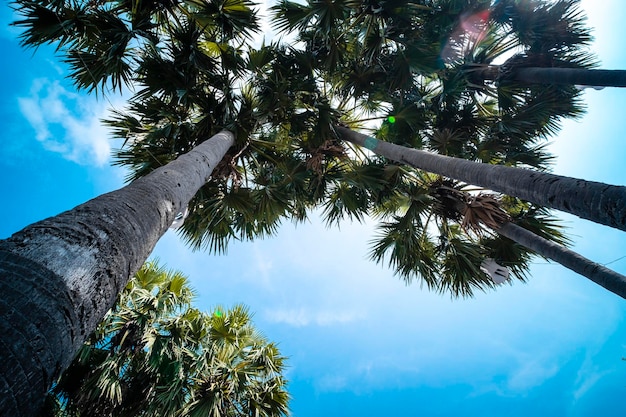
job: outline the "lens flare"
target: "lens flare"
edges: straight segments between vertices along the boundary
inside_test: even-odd
[[[484,10],[476,13],[461,15],[455,29],[451,34],[447,41],[442,48],[441,57],[444,62],[448,62],[459,58],[461,49],[462,51],[467,45],[476,44],[483,40],[488,30],[488,23],[490,16],[490,10]]]

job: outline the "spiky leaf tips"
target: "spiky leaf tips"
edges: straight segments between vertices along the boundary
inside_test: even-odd
[[[162,4],[152,12],[142,3],[131,10],[127,3],[98,2],[93,9],[111,15],[98,33],[67,17],[76,11],[80,22],[91,20],[92,9],[64,3],[43,8],[70,24],[80,42],[65,37],[49,19],[36,24],[37,8],[32,6],[18,24],[26,27],[25,44],[57,41],[65,51],[89,52],[101,33],[119,32],[119,48],[106,40],[96,46],[111,53],[124,50],[121,59],[135,71],[131,80],[136,91],[125,111],[116,111],[108,121],[116,136],[127,140],[116,162],[131,168],[130,179],[138,178],[179,156],[222,128],[237,132],[237,141],[190,204],[190,215],[180,230],[191,246],[224,253],[230,241],[273,234],[284,217],[303,221],[311,208],[321,206],[328,225],[347,219],[363,220],[367,214],[380,216],[383,226],[373,245],[372,258],[386,260],[408,281],[420,275],[430,287],[464,296],[491,286],[479,270],[484,257],[512,266],[512,276],[522,279],[528,253],[511,249],[512,256],[495,253],[494,244],[506,244],[491,233],[501,224],[518,220],[499,196],[489,196],[489,190],[468,190],[468,185],[395,165],[343,144],[337,126],[368,127],[378,139],[412,148],[421,148],[448,156],[494,164],[549,170],[550,157],[544,140],[558,131],[561,118],[578,116],[582,110],[575,87],[523,81],[518,75],[531,65],[588,68],[591,64],[591,56],[580,52],[590,40],[574,1],[463,1],[441,0],[432,2],[380,1],[279,2],[272,8],[274,27],[295,37],[288,47],[275,42],[252,49],[248,41],[259,26],[252,5],[243,1],[200,1]],[[95,77],[93,86],[125,72],[111,65],[105,77]],[[545,235],[557,241],[562,237],[549,226]],[[415,251],[425,254],[416,263]],[[505,64],[495,64],[513,53]],[[42,34],[32,28],[45,26]],[[468,273],[453,270],[455,265]]]
[[[201,1],[159,3],[103,1],[85,5],[72,2],[25,2],[26,7],[19,11],[25,18],[15,23],[27,29],[23,36],[23,44],[57,43],[60,52],[68,57],[76,71],[71,74],[78,87],[105,93],[110,88],[117,90],[127,87],[135,91],[125,109],[115,110],[105,122],[116,137],[124,140],[122,148],[116,151],[114,164],[129,167],[128,181],[135,180],[170,162],[221,130],[226,129],[236,133],[236,143],[215,170],[209,182],[192,201],[185,227],[178,229],[193,247],[224,253],[230,240],[248,239],[273,233],[284,217],[304,219],[309,206],[323,196],[326,180],[320,180],[325,159],[341,157],[342,150],[332,143],[328,126],[336,117],[322,96],[312,93],[299,95],[301,106],[294,105],[285,77],[294,82],[300,80],[298,91],[307,91],[306,56],[299,54],[276,54],[274,45],[253,49],[250,44],[260,27],[254,5],[246,0]],[[298,146],[282,146],[279,141],[266,140],[268,136],[277,137],[273,127],[288,125],[302,132]],[[278,56],[276,79],[259,85],[250,81],[251,75],[266,68]],[[297,176],[309,175],[305,185],[290,182],[297,171]],[[95,61],[110,55],[112,61],[107,64],[90,60],[90,53]],[[274,105],[263,107],[267,99]],[[324,123],[314,122],[318,116]]]
[[[325,96],[338,111],[344,126],[376,126],[374,133],[377,138],[408,147],[428,149],[445,155],[495,164],[529,167],[540,170],[547,170],[552,159],[545,149],[545,138],[558,132],[560,118],[579,116],[581,109],[577,90],[571,86],[530,85],[501,79],[495,61],[520,50],[528,56],[539,57],[549,50],[556,60],[566,61],[588,43],[573,2],[546,9],[546,19],[569,22],[566,26],[583,31],[568,44],[556,40],[530,44],[526,37],[534,23],[514,13],[506,16],[489,1],[454,2],[440,1],[426,5],[410,2],[368,2],[294,3],[283,1],[273,8],[276,27],[285,32],[293,31],[300,44],[284,52],[287,56],[308,54],[306,89],[295,79],[288,89],[293,98],[305,93]],[[513,219],[499,196],[465,191],[466,185],[443,178],[435,179],[406,167],[404,182],[386,188],[380,172],[377,186],[355,187],[349,179],[358,164],[351,164],[349,169],[341,170],[343,185],[325,188],[331,192],[324,212],[331,224],[347,217],[358,218],[369,212],[381,216],[380,232],[372,243],[372,258],[377,261],[386,260],[407,282],[419,277],[429,286],[461,296],[471,296],[474,289],[487,289],[494,285],[480,270],[481,261],[492,256],[512,270],[511,276],[524,280],[530,252],[504,243],[495,232],[498,226]],[[422,189],[424,209],[414,211],[415,189]],[[291,138],[298,137],[299,122],[285,122]],[[370,165],[369,155],[357,153],[353,155],[363,168]],[[263,81],[275,79],[276,70],[258,75]],[[447,191],[456,190],[447,196],[437,181],[451,184]],[[494,244],[500,243],[508,253],[495,253]],[[532,7],[547,7],[542,1],[535,1]],[[453,266],[464,269],[467,275],[455,271]],[[530,26],[525,29],[519,25],[523,20]],[[309,118],[316,113],[303,111]],[[557,231],[551,239],[560,240]]]
[[[122,293],[116,304],[103,320],[58,382],[49,396],[45,412],[52,416],[75,417],[88,415],[111,416],[214,416],[223,415],[242,416],[255,415],[279,417],[287,415],[288,397],[284,375],[285,359],[274,344],[268,341],[253,327],[248,309],[241,305],[230,308],[217,307],[215,315],[201,312],[191,306],[194,295],[184,276],[177,272],[167,271],[155,262],[149,262],[140,270]]]

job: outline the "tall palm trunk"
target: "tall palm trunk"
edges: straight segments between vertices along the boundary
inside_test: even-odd
[[[626,187],[561,176],[520,168],[480,163],[409,148],[381,141],[344,127],[335,126],[341,138],[367,148],[384,157],[413,166],[420,169],[512,196],[543,206],[567,212],[588,220],[626,231]]]
[[[541,205],[550,206],[540,201],[534,201],[515,188],[516,184],[524,184],[527,180],[515,178],[516,173],[521,176],[529,176],[533,174],[550,176],[542,182],[548,184],[552,181],[585,181],[545,174],[519,168],[512,168],[472,162],[465,160],[434,154],[380,141],[343,127],[336,127],[342,138],[358,145],[363,146],[382,156],[434,173],[522,198]],[[626,298],[626,277],[601,265],[596,263],[561,245],[543,238],[515,224],[509,222],[502,225],[495,231],[544,257],[552,260],[578,273],[621,297]],[[593,186],[600,185],[604,187],[624,188],[595,183],[589,183]],[[480,173],[482,169],[487,169],[487,173]],[[507,177],[512,184],[506,184]],[[455,163],[462,166],[452,167]],[[622,199],[626,196],[622,190]],[[498,175],[503,176],[494,181]],[[499,168],[492,171],[488,168]],[[464,166],[467,172],[463,171]]]
[[[29,226],[0,243],[0,372],[0,416],[33,416],[41,405],[46,391],[71,361],[75,353],[115,301],[118,294],[125,286],[128,280],[141,266],[175,218],[209,177],[214,168],[234,143],[233,133],[223,131],[176,160],[119,190],[100,196],[73,209]]]
[[[561,245],[541,237],[532,232],[513,223],[509,222],[502,225],[496,230],[498,234],[504,236],[544,257],[552,260],[581,275],[586,277],[597,284],[614,293],[626,299],[626,277],[600,264],[594,262],[571,250]]]
[[[540,67],[513,67],[508,71],[503,74],[501,71],[501,66],[495,65],[487,66],[475,72],[484,80],[490,80],[494,81],[507,80],[528,84],[560,84],[605,87],[626,87],[626,70],[611,70],[576,68]]]
[[[554,84],[565,84],[586,86],[607,87],[626,87],[626,70],[611,70],[591,69],[569,68],[550,68],[531,67],[515,69],[513,77],[515,81],[527,83]]]

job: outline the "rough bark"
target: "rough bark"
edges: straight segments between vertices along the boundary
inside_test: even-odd
[[[623,298],[626,298],[626,277],[600,264],[594,262],[571,250],[561,245],[543,238],[521,227],[509,222],[501,226],[496,230],[499,234],[508,238],[514,241],[544,257],[550,259],[587,278],[599,285]]]
[[[473,67],[470,73],[475,78],[479,80],[502,81],[513,81],[524,84],[551,84],[574,85],[594,87],[626,87],[626,70],[615,70],[549,67],[520,67],[512,66],[502,73],[500,65],[486,65]]]
[[[0,243],[0,336],[0,416],[34,416],[51,384],[69,364],[77,351],[115,301],[118,294],[147,258],[160,238],[197,191],[209,178],[214,168],[234,142],[233,133],[223,131],[167,165],[117,191],[102,195],[71,210],[29,226]]]
[[[548,68],[538,67],[521,67],[513,70],[511,78],[517,82],[532,84],[563,84],[596,87],[626,87],[626,70],[610,70],[592,69],[570,68],[558,68],[552,67]]]
[[[368,136],[338,125],[336,129],[341,138],[369,149],[380,155],[395,161],[405,163],[420,169],[512,196],[544,206],[567,212],[588,220],[626,231],[626,187],[612,185],[518,168],[487,164],[439,155],[424,151],[409,148],[377,140]]]

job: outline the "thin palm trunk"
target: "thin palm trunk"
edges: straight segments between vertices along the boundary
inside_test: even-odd
[[[414,167],[491,189],[522,198],[515,190],[507,186],[507,191],[480,182],[481,178],[475,175],[457,175],[459,171],[458,166],[452,173],[445,168],[451,164],[459,163],[472,172],[476,169],[493,167],[498,168],[506,168],[506,175],[511,176],[510,172],[521,171],[520,175],[539,174],[544,174],[524,169],[504,167],[478,163],[460,159],[447,157],[383,142],[343,127],[336,127],[343,139],[367,148],[380,155],[396,161],[406,163]],[[621,297],[626,299],[626,277],[590,260],[575,252],[561,245],[543,238],[515,224],[509,222],[502,225],[495,231],[546,258],[550,259],[583,276]],[[545,173],[551,177],[570,179]],[[498,170],[493,175],[499,175]]]
[[[507,80],[528,84],[560,84],[575,85],[595,87],[626,87],[626,70],[612,70],[577,68],[541,67],[513,67],[503,75],[501,72],[501,66],[495,65],[491,65],[479,70],[479,74],[483,79],[492,81]]]
[[[548,68],[531,67],[527,68],[520,68],[514,71],[514,77],[515,81],[528,83],[553,84],[563,84],[587,86],[602,87],[626,87],[626,70],[611,70],[591,69],[569,68]]]
[[[522,199],[543,206],[567,212],[588,220],[626,231],[626,187],[612,185],[513,167],[480,163],[441,155],[384,142],[344,127],[337,126],[336,129],[341,138],[367,148],[384,157],[427,171]]]
[[[29,226],[0,243],[0,335],[0,416],[33,416],[41,406],[44,395],[54,381],[69,364],[79,348],[113,304],[130,277],[140,268],[160,238],[198,190],[209,178],[211,173],[234,142],[233,133],[223,131],[176,160],[119,190],[100,196],[73,209]]]
[[[559,244],[543,238],[528,230],[509,222],[502,225],[497,229],[497,233],[512,240],[542,256],[552,260],[581,275],[589,279],[595,283],[620,296],[626,299],[626,277],[600,264],[594,262],[571,250]]]

